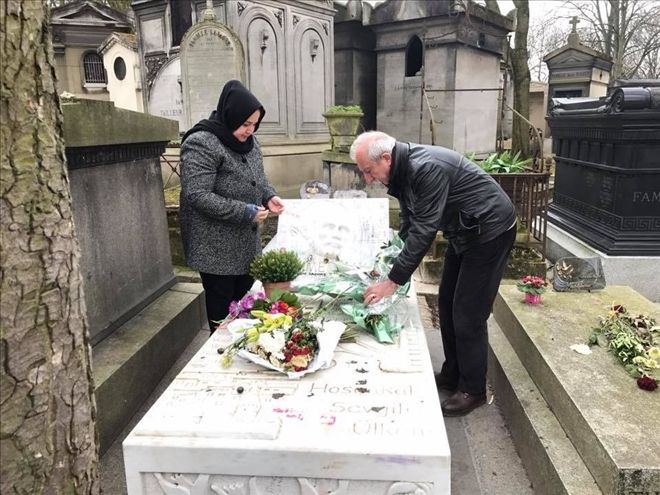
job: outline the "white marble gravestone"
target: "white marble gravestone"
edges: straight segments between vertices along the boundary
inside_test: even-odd
[[[356,342],[340,344],[335,352],[333,366],[296,380],[237,358],[230,368],[222,368],[217,348],[228,345],[229,335],[223,330],[217,331],[186,366],[123,442],[128,495],[158,494],[223,495],[439,495],[450,494],[450,453],[429,355],[416,301],[414,294],[397,305],[396,320],[404,327],[395,345],[380,344],[370,335],[361,332]],[[374,224],[379,226],[387,217],[387,205],[378,210],[372,209]]]
[[[305,264],[304,272],[308,274],[322,274],[333,270],[334,262],[338,261],[354,266],[367,269],[372,268],[374,257],[388,239],[389,226],[388,209],[388,200],[384,198],[368,199],[359,198],[355,199],[319,199],[285,200],[285,212],[279,217],[277,235],[270,249],[282,247],[296,251]]]

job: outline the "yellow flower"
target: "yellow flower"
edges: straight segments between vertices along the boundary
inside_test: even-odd
[[[309,355],[296,355],[291,358],[290,363],[292,365],[296,367],[305,368],[308,366],[309,359]]]
[[[647,355],[648,353],[649,357],[657,361],[660,360],[660,348],[656,347],[651,347],[647,350]]]

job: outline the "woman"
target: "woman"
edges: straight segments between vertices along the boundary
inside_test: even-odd
[[[227,316],[229,303],[244,296],[255,281],[249,276],[249,266],[254,257],[261,252],[259,226],[270,213],[279,214],[283,211],[284,205],[265,175],[261,150],[254,136],[265,114],[263,106],[241,82],[233,80],[226,83],[221,93],[217,108],[208,119],[202,120],[184,135],[181,148],[181,179],[180,218],[183,244],[187,265],[199,271],[205,291],[207,313],[211,334],[219,322]]]

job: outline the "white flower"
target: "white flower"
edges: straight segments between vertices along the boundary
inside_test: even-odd
[[[284,360],[283,349],[285,345],[285,338],[286,340],[285,332],[281,330],[272,330],[274,331],[261,333],[258,340],[258,344],[265,352],[269,353],[278,359]]]

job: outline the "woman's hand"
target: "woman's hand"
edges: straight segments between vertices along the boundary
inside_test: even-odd
[[[269,212],[270,211],[262,206],[258,206],[256,214],[253,220],[256,223],[262,223],[268,216]]]
[[[284,205],[280,197],[278,196],[273,196],[268,202],[267,206],[271,213],[278,215],[282,213],[284,209]]]

